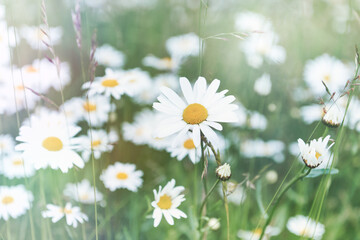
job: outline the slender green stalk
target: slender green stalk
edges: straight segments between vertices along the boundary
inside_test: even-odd
[[[226,188],[226,183],[224,182],[221,183],[223,184],[222,188],[224,200],[224,205],[226,214],[227,228],[227,240],[230,240],[230,226],[229,215],[229,211],[228,202],[225,190]]]
[[[199,212],[199,214],[200,216],[202,212],[204,207],[205,207],[207,201],[209,196],[210,196],[217,185],[220,181],[220,179],[217,179],[217,180],[211,188],[207,194],[202,202]]]
[[[299,180],[303,179],[305,177],[310,173],[312,169],[310,167],[307,172],[301,173],[302,171],[306,169],[306,166],[304,166],[299,175],[292,179],[283,189],[279,194],[278,198],[274,201],[274,205],[270,214],[262,230],[262,231],[261,235],[259,239],[262,239],[265,233],[265,231],[270,222],[277,207],[280,201],[283,196],[288,190],[293,185]]]

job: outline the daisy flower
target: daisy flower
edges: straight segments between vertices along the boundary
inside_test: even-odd
[[[289,218],[289,219],[286,226],[289,231],[294,234],[298,236],[315,239],[316,240],[320,240],[325,232],[325,228],[323,224],[319,223],[308,217],[300,215],[297,215],[297,216]]]
[[[142,61],[143,65],[145,66],[154,68],[158,70],[173,71],[173,72],[177,71],[180,66],[180,62],[178,59],[167,57],[163,58],[159,58],[153,55],[147,55]]]
[[[75,165],[80,168],[84,168],[84,162],[78,154],[74,150],[75,147],[73,138],[82,128],[72,125],[67,125],[63,124],[63,121],[57,122],[58,121],[51,122],[46,118],[42,119],[38,118],[33,118],[31,122],[31,126],[25,125],[22,126],[19,131],[19,136],[15,139],[21,142],[14,149],[18,151],[23,151],[23,157],[24,161],[32,161],[34,165],[35,169],[45,168],[49,166],[53,169],[59,169],[63,172],[66,172]]]
[[[237,234],[238,237],[244,240],[260,240],[260,237],[262,232],[262,228],[259,228],[252,231],[240,230],[239,230]],[[265,231],[264,236],[262,239],[263,240],[269,240],[272,236],[276,236],[279,235],[281,231],[278,227],[274,227],[268,226]]]
[[[125,61],[125,56],[122,52],[117,50],[111,46],[107,44],[97,48],[95,54],[95,58],[98,63],[98,64],[103,65],[107,67],[113,67],[111,68],[121,67],[124,65]]]
[[[101,129],[100,130],[96,130],[92,129],[93,130],[88,130],[88,134],[85,136],[81,136],[77,138],[77,140],[80,146],[79,145],[79,150],[82,150],[82,157],[86,162],[90,159],[91,155],[92,151],[93,152],[95,160],[100,158],[102,153],[105,152],[111,152],[113,148],[112,141],[111,143],[110,138],[107,133],[107,132]]]
[[[263,65],[265,60],[271,64],[280,64],[284,62],[286,58],[286,51],[282,46],[278,45],[279,39],[278,35],[273,32],[267,32],[265,33],[255,33],[253,34],[245,40],[241,42],[240,46],[246,57],[247,62],[250,66],[254,68],[258,68]]]
[[[166,42],[166,48],[172,57],[172,58],[181,59],[190,56],[198,56],[199,52],[199,42],[200,40],[198,36],[194,33],[190,33],[182,35],[171,37]]]
[[[256,139],[252,140],[247,140],[242,142],[240,146],[241,152],[242,155],[248,158],[272,158],[275,162],[280,163],[284,161],[284,157],[283,152],[285,148],[285,146],[283,142],[276,140],[262,141],[264,140],[259,139]]]
[[[315,168],[319,166],[324,160],[325,156],[326,156],[330,155],[328,153],[329,149],[333,146],[333,142],[328,148],[327,146],[330,138],[330,134],[323,139],[321,137],[318,139],[311,140],[311,142],[306,144],[303,140],[299,138],[298,140],[298,144],[300,151],[301,156],[305,164],[310,168]]]
[[[7,134],[1,134],[0,137],[0,154],[7,154],[12,153],[14,149],[15,143],[11,135]]]
[[[95,202],[94,189],[94,188],[87,179],[83,179],[81,182],[72,184],[73,183],[70,183],[66,184],[64,191],[64,195],[78,202],[86,204],[92,204]],[[100,193],[95,187],[96,201],[99,202],[103,201],[103,195],[104,194]]]
[[[341,123],[344,115],[341,111],[338,106],[334,105],[332,107],[331,105],[324,115],[322,119],[322,122],[326,125],[330,127],[336,128],[336,127],[340,126]]]
[[[117,162],[113,165],[109,165],[107,169],[103,171],[100,176],[100,180],[102,180],[106,188],[110,189],[110,191],[114,191],[120,188],[124,188],[137,193],[137,189],[142,186],[143,181],[141,177],[143,176],[143,172],[140,170],[135,170],[136,168],[135,164],[125,163],[125,164]]]
[[[1,173],[5,176],[10,179],[17,178],[30,177],[34,175],[35,173],[35,169],[32,162],[28,161],[24,161],[21,154],[16,152],[10,154],[2,159],[1,161],[0,159],[0,164],[3,168],[0,168],[0,173]]]
[[[106,96],[107,97],[111,97],[111,96],[118,100],[122,97],[120,96],[125,93],[125,90],[123,84],[120,80],[122,75],[122,71],[113,71],[112,69],[108,68],[106,69],[105,70],[105,75],[102,77],[96,77],[94,81],[92,82],[87,82],[83,84],[82,88],[84,89],[88,89],[88,92],[90,96],[98,94],[102,94]]]
[[[144,71],[139,68],[134,68],[136,69],[125,70],[121,76],[121,80],[123,83],[124,90],[127,95],[131,97],[134,97],[140,94],[144,90],[148,88],[153,87],[151,79],[148,73]]]
[[[216,175],[219,179],[223,181],[228,181],[226,180],[230,179],[231,175],[231,168],[229,164],[227,163],[224,164],[216,168]]]
[[[162,74],[158,75],[153,78],[153,82],[151,83],[152,87],[145,88],[138,94],[134,100],[142,104],[152,104],[160,94],[160,90],[159,89],[163,86],[169,87],[170,88],[176,90],[179,88],[179,83],[178,78],[177,76],[173,74],[168,73],[166,74]]]
[[[162,114],[146,109],[136,114],[135,118],[133,123],[129,123],[125,122],[122,127],[123,135],[124,139],[132,142],[137,145],[147,144],[151,147],[160,150],[166,149],[169,145],[167,138],[159,138],[155,137],[155,131],[154,126],[159,123],[162,118]]]
[[[17,76],[33,89],[40,93],[46,93],[51,87],[58,91],[60,91],[61,88],[70,83],[71,79],[71,74],[69,64],[66,62],[61,62],[59,74],[55,65],[48,60],[49,59],[43,58],[45,59],[38,59],[34,60],[30,65],[26,65],[21,68],[22,74]]]
[[[75,229],[78,225],[78,221],[80,223],[84,223],[84,221],[88,221],[88,216],[81,212],[79,207],[72,207],[72,203],[68,203],[63,207],[58,206],[51,204],[46,204],[47,210],[41,212],[43,218],[51,218],[53,223],[57,222],[65,216],[66,220],[66,222],[69,226],[73,226]]]
[[[326,94],[326,90],[322,82],[324,82],[331,92],[337,92],[343,89],[347,82],[352,76],[352,72],[351,68],[347,66],[338,59],[327,54],[324,54],[312,60],[310,60],[306,63],[304,71],[304,79],[307,84],[312,92],[316,95],[322,95]]]
[[[5,186],[0,186],[0,219],[4,219],[6,221],[10,218],[8,217],[16,218],[26,213],[26,211],[30,209],[33,198],[33,194],[29,191],[27,191],[23,185],[11,186],[13,187]]]
[[[90,97],[87,99],[79,97],[71,99],[65,102],[63,106],[61,106],[68,118],[73,122],[77,122],[83,120],[89,123],[89,125],[91,121],[91,126],[99,127],[108,121],[109,113],[112,109],[114,105],[110,103],[109,99],[107,97],[99,95],[95,95]]]
[[[227,90],[216,93],[220,84],[220,80],[213,80],[207,88],[205,78],[199,77],[193,88],[187,78],[182,77],[180,80],[180,84],[185,100],[181,99],[174,91],[166,87],[161,88],[162,95],[158,97],[159,102],[154,103],[153,107],[157,110],[167,115],[164,120],[159,123],[156,136],[162,138],[177,133],[173,143],[179,138],[186,134],[190,129],[192,132],[192,137],[195,147],[200,146],[200,132],[202,132],[205,136],[214,146],[218,146],[218,137],[212,128],[221,131],[223,127],[217,122],[236,122],[237,118],[234,110],[237,109],[237,105],[231,104],[235,99],[234,95],[224,97]]]
[[[183,218],[187,218],[187,215],[183,212],[181,210],[177,209],[183,201],[185,201],[184,194],[179,194],[185,190],[184,186],[179,186],[175,187],[175,180],[173,179],[167,183],[163,189],[159,185],[159,191],[153,190],[155,200],[150,204],[155,208],[152,216],[154,220],[154,227],[157,227],[159,225],[163,215],[168,223],[173,226],[174,222],[173,217],[177,219]]]
[[[270,75],[266,73],[265,72],[262,76],[255,81],[254,88],[255,92],[259,94],[260,95],[264,96],[268,95],[271,91],[272,84],[270,79]]]
[[[193,140],[190,135],[191,134],[187,134],[180,138],[178,144],[174,147],[171,146],[166,150],[171,153],[171,157],[176,157],[179,161],[184,159],[187,155],[194,164],[200,161],[201,153],[201,148],[195,148],[195,146]]]
[[[61,38],[63,34],[63,31],[61,27],[51,27],[47,33],[49,36],[44,33],[41,29],[46,29],[48,28],[44,25],[40,25],[42,26],[24,26],[20,28],[20,33],[21,37],[27,41],[27,42],[31,47],[32,48],[36,50],[38,49],[45,50],[48,48],[43,42],[49,43],[49,38],[51,39],[51,43],[52,45],[56,45],[60,43],[61,42]]]
[[[254,12],[247,11],[245,12],[238,13],[235,19],[235,27],[238,31],[243,32],[256,32],[254,31],[261,32],[265,32],[272,31],[272,23],[265,17],[264,16]]]

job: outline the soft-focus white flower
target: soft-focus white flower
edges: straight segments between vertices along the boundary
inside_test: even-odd
[[[0,169],[0,173],[1,173],[5,176],[10,179],[17,178],[30,177],[34,175],[35,173],[35,169],[32,162],[28,160],[26,161],[25,162],[20,153],[15,152],[11,154],[8,154],[10,155],[4,157],[0,162],[0,166],[2,166]]]
[[[170,88],[174,90],[178,90],[179,89],[179,85],[178,78],[176,75],[168,73],[169,74],[160,74],[153,78],[153,82],[151,83],[151,87],[145,88],[143,88],[141,92],[137,94],[137,95],[134,100],[140,103],[145,104],[152,104],[160,94],[160,88],[164,86]]]
[[[274,170],[270,170],[266,173],[265,178],[269,184],[275,184],[273,183],[277,182],[278,178],[278,175],[276,171]]]
[[[260,237],[262,232],[262,228],[259,228],[252,231],[239,230],[237,234],[238,237],[244,240],[260,240]],[[281,230],[277,227],[268,226],[266,229],[263,237],[262,240],[269,240],[272,236],[276,236],[280,234]]]
[[[143,65],[149,67],[151,67],[159,70],[163,70],[176,72],[180,66],[180,60],[176,58],[164,57],[166,58],[159,58],[153,55],[147,55],[142,61]]]
[[[64,191],[64,195],[78,202],[80,202],[86,204],[92,204],[95,202],[94,189],[94,188],[87,179],[83,179],[81,182],[72,184],[73,183],[68,183],[65,187]],[[99,202],[103,201],[103,195],[104,194],[100,193],[95,187],[96,201]]]
[[[313,104],[313,105],[304,106],[300,108],[300,113],[304,122],[308,124],[310,124],[321,119],[323,117],[324,113],[323,107],[321,105],[317,104]]]
[[[219,219],[215,218],[210,218],[207,224],[207,225],[210,229],[215,231],[219,229],[221,225]]]
[[[256,92],[260,95],[267,96],[271,91],[272,84],[270,79],[270,75],[266,73],[265,72],[262,76],[255,81],[254,88],[255,92]]]
[[[226,90],[216,93],[220,84],[220,80],[213,80],[208,88],[204,77],[199,77],[193,88],[187,78],[182,77],[180,80],[180,84],[185,100],[181,99],[174,91],[166,87],[161,88],[162,94],[158,98],[159,102],[154,103],[153,107],[167,116],[158,124],[157,132],[157,136],[161,138],[175,134],[177,134],[172,143],[176,143],[177,139],[187,134],[190,129],[192,132],[192,138],[196,147],[200,146],[200,131],[213,145],[217,146],[219,141],[215,132],[212,128],[221,131],[223,127],[217,122],[236,122],[237,118],[234,110],[237,109],[237,105],[231,103],[235,100],[234,96],[225,96]]]
[[[224,164],[216,168],[216,174],[219,179],[223,181],[227,181],[231,176],[231,168],[229,164],[227,163]]]
[[[63,207],[57,206],[52,204],[48,204],[46,205],[47,209],[48,210],[42,211],[42,216],[45,218],[51,218],[51,219],[53,223],[57,222],[65,216],[67,225],[72,226],[75,228],[78,226],[78,222],[80,223],[84,223],[84,221],[88,221],[88,216],[81,212],[79,207],[72,207],[72,203],[68,203]]]
[[[44,25],[39,25],[41,26],[24,26],[20,28],[20,34],[22,38],[26,40],[29,45],[35,50],[40,49],[44,50],[48,48],[43,42],[45,42],[48,44],[52,45],[56,45],[60,43],[63,32],[63,31],[62,27],[52,27],[48,29],[47,34],[45,34],[41,29],[45,30],[48,28]],[[48,36],[46,35],[48,34],[50,35]]]
[[[55,65],[48,60],[49,59],[43,58],[45,59],[35,59],[32,64],[26,65],[21,68],[21,74],[15,75],[19,80],[24,81],[26,87],[30,87],[34,90],[42,94],[46,93],[52,86],[56,91],[60,91],[66,85],[70,83],[71,79],[70,68],[68,62],[61,62],[60,67],[60,72],[58,73]]]
[[[33,198],[33,194],[29,191],[27,191],[23,185],[11,186],[13,187],[5,186],[0,186],[0,219],[4,219],[6,221],[10,218],[8,217],[16,218],[26,213],[26,211],[30,209]]]
[[[320,240],[325,232],[325,228],[323,224],[319,223],[308,217],[300,215],[297,215],[297,216],[289,218],[289,219],[286,226],[289,231],[294,234],[298,236],[315,239],[316,240]]]
[[[267,127],[268,122],[266,117],[258,112],[254,111],[249,111],[248,115],[249,119],[248,120],[249,128],[261,131],[264,131]]]
[[[272,23],[262,15],[259,14],[254,12],[253,12],[248,11],[237,14],[235,21],[235,26],[238,31],[243,32],[265,32],[272,31]]]
[[[177,219],[183,218],[187,218],[186,214],[180,210],[178,208],[183,201],[185,201],[184,195],[179,193],[184,191],[185,188],[183,186],[179,186],[175,187],[175,180],[173,179],[167,183],[163,189],[159,185],[159,191],[153,190],[155,200],[150,204],[155,208],[152,216],[154,219],[154,227],[158,226],[161,220],[163,215],[168,223],[173,226],[174,222],[173,217]]]
[[[138,188],[142,186],[143,181],[141,177],[143,176],[143,172],[140,170],[136,170],[135,164],[125,163],[116,162],[115,164],[109,165],[107,169],[104,170],[100,176],[100,180],[102,180],[106,188],[110,189],[110,191],[114,191],[120,188],[125,188],[133,192],[137,192]]]
[[[98,63],[98,64],[103,65],[107,67],[122,67],[124,64],[125,60],[125,56],[122,52],[117,50],[111,46],[107,44],[97,48],[95,54],[95,58]]]
[[[0,137],[0,153],[1,155],[5,155],[13,152],[15,144],[15,143],[11,135],[7,134],[1,134]]]
[[[280,141],[276,140],[271,140],[266,142],[260,139],[256,139],[254,140],[247,140],[242,142],[240,146],[241,152],[245,157],[250,158],[263,157],[272,158],[275,162],[280,163],[284,161],[284,158],[283,151],[285,147],[284,143]]]
[[[125,93],[129,96],[133,97],[137,97],[137,95],[141,94],[145,89],[153,87],[151,82],[152,82],[150,77],[148,73],[144,71],[139,68],[134,68],[136,69],[125,70],[121,76],[121,80],[124,88]]]
[[[188,33],[183,35],[171,37],[166,42],[166,48],[167,50],[170,54],[172,58],[181,59],[182,59],[189,56],[198,56],[199,52],[199,43],[200,39],[199,38],[196,34],[192,33]]]
[[[95,160],[100,158],[102,153],[105,152],[111,152],[113,148],[113,146],[109,136],[106,131],[101,129],[97,130],[93,129],[89,129],[87,135],[78,137],[77,139],[79,146],[79,150],[83,151],[82,152],[82,157],[86,163],[90,159],[92,152],[94,155]]]
[[[322,82],[324,82],[329,89],[330,92],[337,92],[344,88],[347,82],[352,76],[352,72],[351,68],[347,66],[338,59],[327,54],[324,54],[312,60],[310,60],[306,63],[304,71],[304,79],[307,84],[312,92],[316,95],[323,95],[327,92]]]
[[[66,121],[62,120],[54,119],[51,122],[51,114],[46,118],[37,118],[35,117],[31,118],[31,126],[24,124],[19,131],[19,136],[15,139],[21,142],[14,148],[18,151],[23,151],[23,157],[25,161],[32,161],[34,165],[35,169],[45,168],[49,166],[53,169],[59,169],[63,172],[66,172],[75,165],[80,168],[84,168],[84,162],[78,154],[74,150],[75,146],[73,137],[81,130],[81,128],[70,124],[66,125]]]
[[[251,67],[258,68],[263,64],[264,60],[271,64],[280,64],[284,62],[286,58],[286,52],[284,48],[278,44],[279,39],[276,33],[270,32],[264,33],[254,33],[249,37],[241,42],[240,46],[242,50],[245,54],[247,62]]]
[[[304,162],[307,166],[311,168],[315,168],[319,166],[324,160],[325,157],[330,155],[327,153],[334,143],[332,143],[328,148],[327,146],[330,139],[330,135],[326,136],[323,140],[322,137],[316,140],[316,139],[311,140],[311,142],[306,144],[305,143],[302,139],[298,138],[298,143],[300,151],[301,156]]]
[[[101,95],[97,95],[91,96],[87,99],[78,97],[73,98],[65,102],[61,107],[64,111],[67,117],[72,122],[77,122],[81,120],[85,120],[90,124],[97,127],[101,126],[108,121],[109,113],[113,107],[110,102],[109,98]]]
[[[245,201],[246,197],[246,192],[244,188],[241,185],[234,181],[230,180],[231,181],[226,182],[227,189],[226,189],[225,193],[227,197],[228,201],[236,205],[240,205],[241,204]],[[219,184],[218,191],[221,197],[223,197],[223,190],[222,192],[223,187],[222,184]]]

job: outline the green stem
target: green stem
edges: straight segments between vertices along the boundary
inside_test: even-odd
[[[230,240],[230,227],[229,214],[229,210],[227,198],[225,190],[226,186],[226,183],[224,182],[222,182],[223,186],[222,188],[224,200],[224,205],[226,214],[227,226],[227,240]]]
[[[291,186],[297,182],[298,180],[302,179],[310,173],[312,169],[310,168],[309,167],[308,171],[298,175],[298,176],[292,179],[283,189],[279,194],[278,198],[274,201],[274,205],[270,214],[262,230],[262,231],[261,235],[259,239],[261,240],[263,237],[265,233],[266,228],[269,224],[278,205],[278,204],[283,196]],[[304,168],[300,171],[303,172],[306,168],[306,166],[304,166]]]
[[[200,208],[199,215],[201,215],[203,209],[206,203],[208,198],[211,194],[217,185],[220,181],[220,179],[217,179],[217,180],[211,188],[208,193],[205,197],[204,200],[203,200]]]

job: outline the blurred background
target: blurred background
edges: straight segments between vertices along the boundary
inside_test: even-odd
[[[81,60],[84,61],[86,82],[90,80],[88,68],[94,30],[98,47],[108,44],[125,55],[122,70],[139,68],[147,72],[153,81],[159,74],[168,73],[177,78],[184,76],[194,83],[198,76],[204,76],[209,83],[214,79],[221,79],[220,90],[229,89],[229,94],[235,96],[240,107],[238,124],[225,124],[222,132],[224,147],[221,153],[224,161],[231,164],[233,174],[231,179],[239,184],[238,195],[230,205],[231,239],[239,239],[238,230],[255,231],[264,211],[287,173],[293,177],[304,165],[297,158],[298,151],[296,142],[298,138],[307,139],[313,132],[313,138],[320,138],[327,127],[322,124],[318,125],[322,115],[322,102],[328,102],[330,97],[321,84],[319,91],[314,91],[305,68],[320,56],[327,54],[343,64],[344,72],[339,78],[343,87],[355,74],[355,47],[359,42],[360,17],[360,1],[350,0],[289,1],[183,0],[92,0],[80,1],[82,48],[78,48],[71,12],[75,12],[76,0],[46,1],[45,2],[48,27],[61,29],[57,42],[53,43],[56,54],[62,62],[67,62],[70,67],[70,81],[63,89],[65,101],[84,94]],[[165,150],[158,150],[146,145],[139,145],[123,138],[123,122],[133,122],[137,114],[144,109],[152,109],[152,103],[142,103],[124,95],[119,101],[115,101],[115,119],[104,127],[115,129],[120,137],[112,152],[103,154],[101,161],[95,161],[97,177],[108,165],[117,161],[133,163],[144,172],[143,186],[136,194],[122,189],[111,193],[97,178],[97,188],[105,194],[106,207],[98,207],[99,239],[195,239],[194,234],[197,222],[195,209],[201,194],[200,174],[202,165],[193,163],[187,159],[178,161]],[[291,188],[282,200],[271,224],[282,231],[271,239],[301,239],[285,229],[288,218],[299,214],[316,218],[326,227],[323,239],[357,239],[360,211],[358,190],[360,179],[358,120],[356,105],[352,104],[344,128],[344,137],[334,160],[334,168],[340,170],[324,185],[325,175],[304,179]],[[53,56],[49,50],[31,46],[31,33],[26,34],[24,28],[28,26],[38,27],[44,23],[41,1],[23,0],[11,1],[1,1],[5,8],[4,19],[7,25],[0,38],[15,35],[15,45],[10,47],[12,54],[11,65],[20,68],[31,63],[35,60]],[[157,228],[153,227],[150,202],[154,200],[152,190],[172,179],[176,179],[177,184],[185,187],[186,200],[180,208],[188,214],[188,219],[175,222],[174,227],[163,223]],[[203,40],[197,55],[187,57],[176,69],[158,69],[145,64],[144,58],[150,54],[160,58],[172,57],[166,46],[168,38],[193,33]],[[47,169],[44,173],[45,183],[43,187],[47,200],[65,198],[60,194],[66,183],[78,181],[83,178],[92,179],[92,169],[90,163],[82,170],[65,174]],[[208,230],[207,239],[225,239],[225,216],[221,196],[218,191],[208,201],[209,218],[220,219],[221,228]],[[39,175],[27,179],[35,197],[33,211],[37,237],[44,237],[40,212],[45,205],[38,196]],[[23,217],[9,221],[13,239],[26,239],[30,231],[28,217]],[[18,136],[17,113],[4,111],[1,117],[1,133]],[[53,238],[81,239],[82,229],[59,228],[52,224]],[[90,219],[84,226],[88,239],[94,239],[94,212],[92,205],[82,207]],[[60,92],[52,89],[43,94],[59,106],[63,104]],[[209,183],[216,181],[214,161],[209,161]],[[24,179],[7,179],[3,177],[1,185],[24,184]],[[39,99],[29,111],[31,115],[39,106],[51,107],[47,101]],[[104,76],[107,66],[99,64],[95,73],[96,77]],[[323,189],[327,189],[322,206],[314,200]],[[0,220],[0,238],[7,239],[4,221]],[[19,108],[18,116],[21,122],[28,117],[28,111]],[[327,133],[334,139],[340,129],[329,129]],[[357,85],[354,91],[354,101],[358,101]],[[199,183],[193,185],[196,170]],[[182,93],[177,85],[177,92]],[[87,131],[84,126],[82,133]]]

